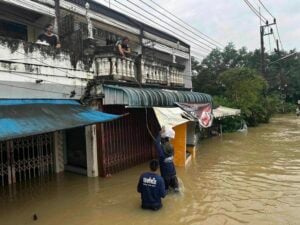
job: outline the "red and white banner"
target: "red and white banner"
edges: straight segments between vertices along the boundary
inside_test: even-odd
[[[210,103],[203,104],[199,104],[181,103],[176,103],[177,105],[187,113],[187,117],[193,117],[193,118],[198,120],[201,127],[207,128],[211,126],[213,121],[212,107]]]

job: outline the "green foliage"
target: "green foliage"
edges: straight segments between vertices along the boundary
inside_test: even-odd
[[[229,132],[234,132],[241,128],[242,127],[242,123],[243,119],[240,117],[226,117],[222,119],[222,130],[224,133]]]
[[[256,50],[252,52],[247,50],[246,48],[236,49],[231,42],[223,50],[215,49],[200,63],[192,59],[192,69],[197,72],[197,76],[193,77],[193,86],[195,91],[204,92],[208,93],[214,96],[214,104],[242,109],[242,117],[247,121],[248,125],[256,126],[260,123],[268,122],[272,114],[284,111],[285,112],[294,110],[294,106],[297,100],[300,99],[300,59],[296,57],[290,57],[280,63],[270,63],[296,51],[274,53],[265,55],[267,67],[267,72],[263,75],[260,74],[260,51]]]
[[[232,102],[232,107],[241,109],[242,114],[243,118],[247,121],[247,123],[254,126],[261,122],[268,122],[271,114],[266,106],[267,100],[264,95],[267,85],[266,81],[254,70],[246,68],[236,68],[234,69],[229,69],[222,73],[218,79],[218,81],[224,89],[223,95]]]

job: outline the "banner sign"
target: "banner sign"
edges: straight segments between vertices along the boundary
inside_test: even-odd
[[[200,126],[204,128],[207,128],[211,126],[213,121],[212,107],[210,103],[203,104],[199,104],[181,103],[176,103],[179,107],[185,111],[187,113],[184,115],[190,119],[191,117],[199,121]]]

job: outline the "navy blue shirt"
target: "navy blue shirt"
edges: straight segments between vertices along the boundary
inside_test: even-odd
[[[160,167],[161,176],[166,178],[167,177],[171,177],[176,175],[176,170],[173,161],[173,156],[167,156],[163,150],[163,148],[161,145],[161,138],[159,134],[158,137],[156,139],[156,149],[158,153],[159,157],[159,161]]]
[[[152,172],[146,172],[141,175],[139,181],[137,189],[137,190],[140,194],[141,192],[142,206],[147,207],[159,207],[162,205],[161,202],[161,198],[164,198],[166,194],[164,181],[162,177]]]

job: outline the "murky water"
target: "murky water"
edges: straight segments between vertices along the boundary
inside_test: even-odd
[[[14,189],[1,189],[0,208],[0,224],[7,225],[39,224],[46,225],[87,225],[110,224],[202,224],[217,225],[221,224],[290,225],[300,224],[300,118],[296,119],[294,116],[274,117],[270,124],[250,129],[247,135],[239,133],[227,134],[222,138],[215,138],[202,142],[196,159],[185,169],[178,169],[178,174],[184,186],[184,192],[178,195],[172,194],[167,196],[163,202],[164,206],[161,211],[155,212],[141,210],[139,196],[136,192],[136,183],[140,173],[148,168],[146,164],[134,168],[115,175],[108,179],[97,178],[93,179],[66,173],[56,178],[46,181],[39,181],[18,186]],[[31,216],[36,213],[39,220],[33,221]]]

